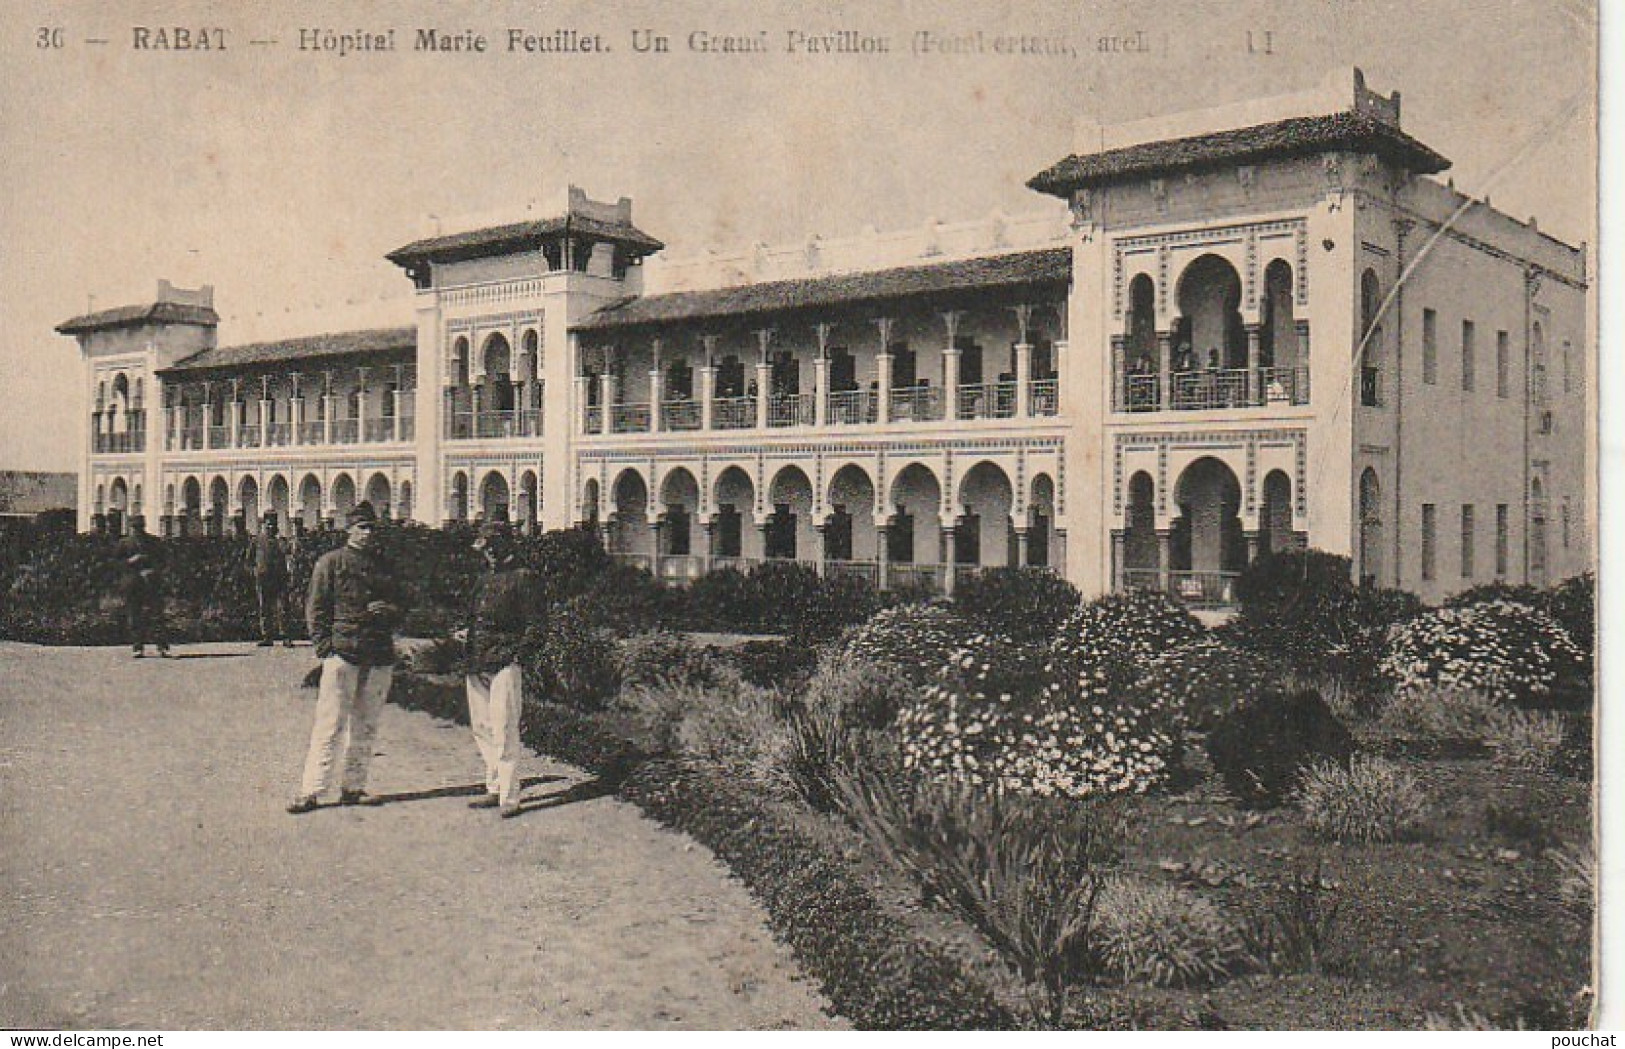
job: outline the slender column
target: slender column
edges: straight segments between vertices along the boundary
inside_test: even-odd
[[[717,371],[715,367],[708,364],[700,368],[701,400],[701,429],[707,432],[713,428]]]
[[[715,349],[718,337],[712,335],[703,335],[701,339],[704,350],[704,362],[700,372],[701,384],[701,430],[709,431],[713,428],[716,391],[717,368],[715,362]]]
[[[574,380],[574,400],[577,407],[576,424],[582,434],[588,433],[586,412],[589,401],[589,387],[590,377],[583,375],[577,375]]]
[[[1248,406],[1260,403],[1260,325],[1248,323],[1245,327],[1247,342],[1247,371],[1246,394]]]
[[[1031,392],[1030,387],[1032,346],[1024,341],[1016,344],[1016,380],[1017,388],[1016,415],[1021,418],[1031,417]]]
[[[322,398],[323,416],[323,444],[331,444],[333,437],[332,428],[334,412],[334,399],[332,391],[332,374],[330,370],[324,374],[324,381]]]
[[[1126,351],[1125,336],[1115,335],[1111,339],[1111,409],[1115,411],[1125,410],[1128,406],[1127,401]]]
[[[1126,532],[1121,528],[1112,530],[1112,573],[1111,584],[1113,592],[1120,592],[1127,589],[1126,568]]]
[[[1029,335],[1031,317],[1034,307],[1030,304],[1022,303],[1012,308],[1018,324],[1018,339],[1015,346],[1016,358],[1015,376],[1017,388],[1016,397],[1016,415],[1020,418],[1030,417],[1030,394],[1029,383],[1031,376],[1031,354],[1032,348]]]
[[[960,368],[960,350],[957,344],[957,330],[964,311],[948,311],[941,314],[944,320],[947,334],[947,341],[943,350],[943,396],[945,401],[943,418],[947,420],[954,420],[958,418],[958,392]]]
[[[205,382],[203,386],[203,409],[202,430],[203,446],[206,450],[214,448],[213,433],[213,410],[212,387],[211,383]]]
[[[1172,332],[1157,331],[1159,389],[1158,394],[1158,407],[1165,410],[1173,407],[1172,372]]]
[[[1261,530],[1254,529],[1245,532],[1247,559],[1249,565],[1256,561],[1259,557],[1261,542]]]
[[[606,361],[606,370],[599,375],[600,387],[600,434],[607,434],[611,432],[611,402],[615,392],[613,375],[608,371]]]
[[[304,401],[300,387],[301,373],[295,372],[290,374],[290,421],[291,425],[290,444],[297,445],[303,443],[301,431],[304,423]],[[298,515],[292,513],[292,502],[298,498],[298,493],[290,488],[290,514],[297,519]]]
[[[1171,577],[1171,529],[1157,529],[1158,553],[1158,581],[1159,589],[1165,593],[1169,592]]]
[[[1026,527],[1015,527],[1016,543],[1016,555],[1015,566],[1019,567],[1028,565],[1029,549],[1029,541],[1030,529]]]
[[[702,525],[704,532],[704,542],[702,560],[702,574],[708,574],[711,569],[716,547],[716,523],[714,517],[703,520]]]
[[[818,555],[814,563],[815,573],[821,577],[827,575],[827,537],[828,521],[818,521],[814,526],[818,547],[817,551]]]
[[[815,327],[818,346],[817,356],[814,362],[814,425],[820,427],[827,425],[828,367],[827,344],[832,325],[821,321]]]
[[[877,374],[877,421],[883,425],[890,422],[891,408],[892,356],[890,352],[891,335],[895,321],[887,316],[875,319],[880,339],[880,348],[876,358]]]
[[[955,589],[957,569],[957,528],[954,524],[941,529],[944,571],[944,595],[951,596]]]
[[[875,525],[876,545],[877,577],[877,589],[884,591],[889,588],[889,555],[888,538],[889,526],[882,517],[881,522]]]
[[[661,341],[656,337],[652,342],[652,366],[649,373],[650,433],[658,433],[661,429],[661,414],[664,397],[664,386],[661,371]]]
[[[759,357],[757,367],[757,380],[758,398],[756,406],[757,428],[767,428],[769,419],[769,400],[771,388],[771,366],[768,356],[773,329],[760,329],[756,331],[759,347]]]
[[[166,405],[164,409],[164,419],[165,441],[167,450],[174,450],[177,446],[175,421],[176,411],[174,407]]]
[[[397,383],[396,388],[391,393],[392,400],[391,439],[398,442],[401,438],[401,428],[403,393],[401,386]]]

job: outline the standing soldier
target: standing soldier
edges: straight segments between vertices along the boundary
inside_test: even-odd
[[[474,808],[500,808],[500,815],[507,819],[520,814],[520,780],[517,769],[520,750],[519,725],[523,702],[523,678],[519,657],[524,638],[535,621],[536,586],[533,574],[520,560],[506,524],[494,520],[481,526],[473,547],[487,562],[475,586],[465,638],[467,646],[466,686],[472,732],[484,763],[486,794],[469,804]]]
[[[162,579],[160,569],[160,551],[156,540],[145,532],[143,520],[134,517],[131,533],[121,541],[119,549],[123,561],[122,588],[128,636],[134,658],[143,658],[145,646],[150,640],[156,643],[159,656],[167,658],[170,654],[163,618]]]
[[[313,570],[306,607],[307,622],[322,672],[312,732],[299,795],[286,808],[292,815],[313,811],[331,784],[334,762],[341,738],[346,740],[341,783],[340,805],[375,804],[378,800],[365,792],[376,724],[393,675],[393,630],[403,617],[403,601],[394,569],[375,549],[377,517],[370,503],[363,500],[347,513],[347,545],[323,555]]]
[[[267,516],[259,533],[251,540],[246,558],[254,579],[261,633],[260,647],[271,647],[279,638],[286,647],[292,647],[286,616],[289,585],[289,553],[278,534],[277,517]]]

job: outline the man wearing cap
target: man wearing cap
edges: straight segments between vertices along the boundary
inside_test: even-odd
[[[472,808],[498,808],[502,817],[509,818],[520,814],[520,781],[517,770],[520,747],[519,726],[523,700],[523,678],[518,656],[527,633],[536,622],[536,581],[533,573],[522,564],[507,526],[499,521],[482,524],[473,547],[485,558],[485,566],[475,586],[466,631],[466,686],[472,732],[484,763],[486,794],[470,803]]]
[[[119,552],[123,560],[122,585],[127,630],[134,658],[143,658],[148,640],[156,641],[159,657],[168,657],[170,653],[164,619],[160,558],[161,552],[156,540],[146,532],[141,517],[133,517],[131,523],[131,533],[120,542]]]
[[[275,639],[281,639],[285,647],[292,647],[293,642],[288,631],[286,608],[289,585],[288,551],[278,534],[277,517],[267,515],[258,534],[251,539],[244,558],[254,578],[262,638],[258,647],[272,647]]]
[[[308,627],[322,670],[314,723],[299,794],[287,807],[293,815],[313,811],[331,784],[334,763],[341,739],[347,739],[343,760],[340,805],[375,803],[365,790],[376,723],[391,682],[394,655],[393,630],[402,618],[402,593],[393,568],[375,549],[376,515],[370,503],[363,500],[346,514],[347,545],[323,555],[313,568],[306,609]]]

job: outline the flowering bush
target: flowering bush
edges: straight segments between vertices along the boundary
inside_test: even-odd
[[[904,604],[882,610],[847,634],[842,649],[848,658],[877,666],[894,668],[915,684],[925,684],[948,662],[948,657],[971,633],[962,618],[951,609],[942,605]]]
[[[1169,707],[1180,712],[1187,723],[1205,730],[1246,699],[1277,683],[1279,674],[1266,660],[1252,652],[1229,643],[1212,634],[1203,634],[1154,659],[1136,687],[1142,694],[1158,698]]]
[[[1573,671],[1583,656],[1568,635],[1550,616],[1529,606],[1504,600],[1494,600],[1464,607],[1435,609],[1393,629],[1381,669],[1400,697],[1427,688],[1474,689],[1489,693],[1502,702],[1526,702],[1549,696],[1561,673]]]
[[[1090,675],[1080,681],[1056,676],[1053,664],[1037,664],[1030,649],[1005,639],[980,634],[951,655],[938,680],[898,712],[897,727],[904,768],[934,780],[970,784],[993,792],[1076,798],[1147,791],[1166,782],[1176,759],[1180,737],[1177,719],[1160,699],[1141,704],[1119,701]]]
[[[1594,573],[1586,572],[1563,581],[1543,594],[1542,608],[1565,629],[1582,654],[1583,670],[1589,673],[1595,646],[1596,582]]]
[[[1107,882],[1097,902],[1097,940],[1105,970],[1124,982],[1143,982],[1162,987],[1212,984],[1249,961],[1242,935],[1213,902],[1189,890],[1141,879],[1117,878]]]
[[[1190,612],[1159,591],[1133,590],[1124,593],[1107,595],[1083,605],[1066,619],[1050,648],[1050,659],[1058,676],[1075,682],[1081,696],[1096,695],[1103,689],[1115,692],[1133,683],[1156,658],[1180,644],[1200,636],[1205,630]]]
[[[1429,799],[1420,782],[1396,763],[1380,757],[1358,757],[1346,766],[1331,761],[1314,765],[1305,772],[1296,799],[1309,829],[1321,837],[1344,842],[1391,842],[1415,836],[1430,810]]]

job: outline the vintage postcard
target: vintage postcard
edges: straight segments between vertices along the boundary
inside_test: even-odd
[[[215,1030],[1491,1029],[1588,1030],[1607,1019],[1597,974],[1596,611],[1599,529],[1599,7],[1588,0],[995,0],[559,2],[14,0],[0,16],[0,1026],[37,1035]]]

